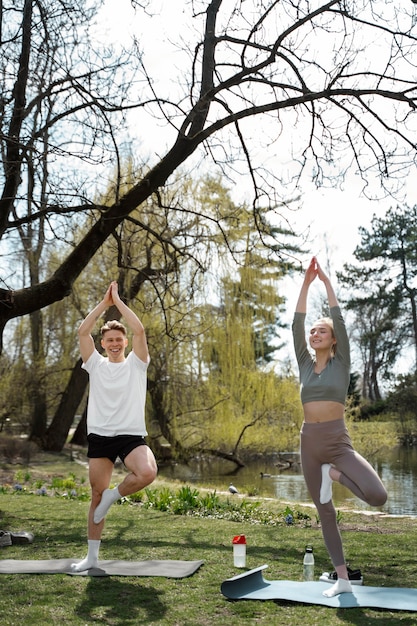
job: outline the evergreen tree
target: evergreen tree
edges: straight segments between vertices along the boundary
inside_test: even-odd
[[[354,335],[359,346],[363,365],[363,396],[373,401],[381,399],[381,385],[384,380],[388,381],[393,379],[393,367],[402,358],[406,358],[415,372],[417,367],[417,318],[416,314],[417,276],[417,206],[400,208],[390,209],[382,219],[374,216],[369,230],[360,228],[361,242],[355,250],[354,255],[360,265],[345,264],[342,272],[338,274],[339,281],[345,285],[351,294],[346,301],[347,308],[354,312]],[[410,347],[415,357],[410,360]]]

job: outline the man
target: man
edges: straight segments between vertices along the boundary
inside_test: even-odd
[[[98,556],[105,517],[111,505],[120,498],[135,493],[153,482],[157,473],[156,461],[144,438],[147,434],[145,421],[146,377],[148,365],[150,361],[144,327],[134,312],[119,298],[117,282],[112,281],[103,299],[87,316],[78,329],[80,349],[84,368],[89,373],[90,383],[87,418],[89,477],[91,488],[91,501],[88,519],[88,554],[80,563],[71,565],[74,571],[83,571],[98,566]],[[108,307],[115,305],[133,334],[132,350],[126,358],[125,353],[128,343],[125,326],[116,320],[107,322],[101,329],[101,345],[107,357],[101,356],[95,348],[92,332],[98,319]],[[114,463],[118,456],[129,472],[122,482],[114,489],[109,489]]]

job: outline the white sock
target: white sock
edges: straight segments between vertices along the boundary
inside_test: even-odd
[[[85,559],[78,563],[73,563],[71,566],[72,571],[81,572],[98,566],[98,556],[101,540],[88,540],[88,551],[87,555]]]
[[[117,487],[113,489],[107,489],[103,491],[101,500],[99,504],[95,509],[93,519],[96,524],[100,523],[106,515],[111,505],[116,501],[121,498],[118,488]]]
[[[345,579],[339,578],[333,586],[323,592],[323,595],[330,598],[342,593],[352,592],[351,582]]]
[[[320,503],[325,504],[329,502],[332,498],[332,480],[329,473],[331,468],[331,464],[323,464],[321,467],[322,479],[320,491]]]

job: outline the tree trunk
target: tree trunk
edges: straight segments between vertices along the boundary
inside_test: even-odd
[[[29,436],[29,440],[34,442],[40,446],[46,432],[47,426],[47,404],[45,386],[45,366],[43,332],[43,317],[41,311],[35,311],[30,316],[30,324],[32,359],[30,389],[31,411],[31,419]],[[34,276],[38,276],[38,268],[33,259],[30,259],[32,281]]]
[[[70,443],[75,445],[86,446],[87,444],[87,404],[84,409],[83,413],[74,433]]]
[[[164,392],[163,385],[158,381],[148,380],[148,390],[152,403],[153,414],[158,423],[162,435],[167,440],[171,447],[172,454],[175,458],[186,462],[189,457],[189,453],[175,437],[170,426],[170,416],[166,411],[164,405]]]
[[[65,444],[77,410],[80,405],[85,393],[88,383],[88,375],[86,371],[81,368],[82,362],[80,358],[73,370],[68,384],[62,396],[57,410],[43,440],[42,448],[46,451],[51,451],[60,452],[63,448]]]

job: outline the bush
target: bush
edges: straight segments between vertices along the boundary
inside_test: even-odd
[[[0,436],[0,457],[4,463],[15,464],[20,463],[28,465],[32,457],[38,450],[37,446],[34,443],[24,439],[8,436]]]
[[[191,515],[201,517],[212,517],[237,522],[246,522],[276,526],[282,524],[290,525],[295,524],[310,525],[311,519],[309,515],[298,510],[292,510],[288,506],[280,513],[274,513],[267,509],[262,508],[260,502],[243,499],[231,500],[229,497],[222,499],[214,492],[200,494],[199,490],[184,486],[175,492],[166,487],[159,489],[145,488],[146,499],[143,499],[137,494],[125,500],[142,501],[143,506],[148,509],[152,508],[177,515]]]

